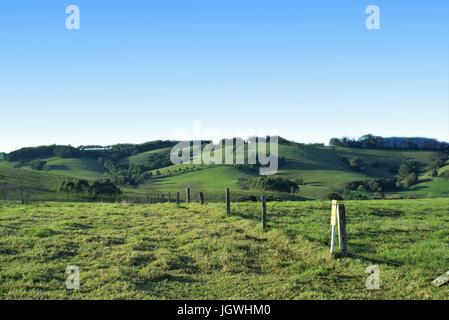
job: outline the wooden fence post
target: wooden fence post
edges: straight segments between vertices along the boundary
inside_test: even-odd
[[[166,202],[170,203],[171,201],[171,194],[169,191],[168,196],[168,201]]]
[[[186,203],[190,203],[191,201],[190,194],[191,196],[190,189],[191,188],[186,188]]]
[[[339,204],[337,207],[337,212],[338,212],[337,216],[338,222],[339,240],[339,244],[340,252],[345,253],[347,249],[347,245],[346,240],[347,240],[346,229],[346,217],[345,208],[344,204]]]
[[[176,203],[179,207],[180,203],[180,192],[177,192],[176,197]]]
[[[261,197],[262,207],[262,224],[264,230],[266,227],[266,197],[264,196]]]
[[[199,200],[201,205],[203,205],[205,202],[204,198],[204,194],[203,192],[199,192]]]
[[[230,191],[229,188],[226,188],[225,192],[226,204],[226,211],[229,216],[231,213],[230,195]]]

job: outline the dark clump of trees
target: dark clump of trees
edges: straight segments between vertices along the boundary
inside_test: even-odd
[[[445,142],[441,142],[434,139],[424,138],[408,138],[396,137],[386,138],[370,134],[362,136],[358,139],[351,139],[346,137],[340,138],[332,138],[329,143],[332,146],[338,146],[354,148],[366,148],[389,149],[401,149],[424,150],[449,150],[449,144]]]
[[[418,176],[419,172],[417,164],[415,161],[409,159],[404,161],[400,165],[397,177],[397,184],[396,182],[397,187],[406,189],[418,183]]]
[[[31,161],[30,165],[31,169],[41,171],[46,169],[47,167],[47,161],[41,160],[33,160],[35,161]]]
[[[74,157],[78,157],[82,156],[82,152],[76,148],[69,146],[64,146],[53,145],[49,146],[45,146],[24,148],[12,152],[7,155],[7,160],[12,162],[23,161],[28,161],[32,159],[53,157],[54,156],[58,156],[64,158]]]
[[[58,157],[63,158],[78,158],[82,157],[82,153],[79,149],[69,146],[56,146],[53,151],[53,154]]]
[[[381,192],[392,191],[396,190],[396,179],[365,179],[367,180],[345,182],[340,186],[343,191],[349,190],[353,191],[368,192]]]
[[[417,163],[412,160],[408,159],[403,161],[397,169],[395,177],[387,179],[368,179],[357,181],[351,181],[342,183],[337,189],[339,190],[338,194],[347,193],[351,191],[375,193],[392,192],[401,189],[407,189],[418,183],[418,179],[419,169]]]
[[[95,151],[100,156],[96,159],[98,163],[106,169],[110,174],[114,183],[123,186],[136,186],[142,183],[146,180],[152,177],[152,175],[150,171],[172,165],[169,150],[152,154],[146,154],[144,159],[140,160],[137,165],[130,163],[127,157],[137,154],[137,153],[151,151],[155,149],[169,147],[175,143],[171,141],[158,141],[141,145],[119,145],[113,146],[111,150]]]
[[[246,190],[254,189],[258,190],[271,191],[288,192],[293,194],[299,191],[299,185],[303,183],[301,180],[297,180],[293,181],[287,178],[279,177],[240,177],[238,181],[238,185],[241,189]]]
[[[166,152],[147,155],[139,164],[130,164],[128,160],[116,161],[115,160],[101,157],[96,161],[107,170],[112,177],[113,182],[122,186],[136,186],[144,182],[152,177],[152,173],[150,171],[171,165],[170,155],[169,151]]]
[[[101,158],[99,162],[108,172],[111,177],[113,182],[118,185],[125,186],[136,186],[141,183],[142,183],[147,179],[151,178],[151,174],[145,166],[140,166],[130,165],[128,162],[116,163],[110,160],[106,160],[103,162]]]
[[[63,181],[59,189],[60,192],[64,192],[73,194],[79,196],[95,199],[100,198],[112,198],[121,195],[122,193],[121,189],[116,186],[111,180],[107,179],[103,181],[95,181],[91,183],[83,179],[72,181]]]
[[[120,160],[140,153],[166,148],[170,148],[174,146],[178,143],[177,141],[165,140],[159,140],[140,144],[119,144],[107,147],[95,146],[82,146],[78,148],[83,152],[83,154],[90,158],[97,159],[102,158],[111,160],[115,162]]]

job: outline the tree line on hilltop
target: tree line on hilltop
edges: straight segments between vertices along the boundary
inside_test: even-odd
[[[369,134],[356,139],[351,139],[346,137],[340,138],[332,138],[329,143],[332,146],[337,146],[355,148],[366,148],[395,149],[418,150],[449,150],[449,143],[427,138],[408,138],[396,137],[386,138]]]

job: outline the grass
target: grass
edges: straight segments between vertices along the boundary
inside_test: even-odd
[[[151,155],[158,154],[170,153],[171,149],[172,148],[161,148],[163,149],[158,149],[141,153],[138,154],[133,156],[128,157],[128,160],[130,164],[135,165],[144,165],[147,161]]]
[[[61,175],[63,175],[74,178],[90,180],[97,180],[105,178],[104,174],[105,170],[102,166],[98,164],[95,160],[87,158],[79,159],[65,159],[54,157],[47,159],[47,165],[50,173]]]
[[[17,168],[13,167],[10,163],[6,162],[0,162],[0,187],[2,184],[7,185],[13,183],[13,182],[18,183],[19,181],[29,187],[34,188],[42,192],[52,192],[60,186],[61,182],[65,180],[64,176],[58,175],[53,174],[45,171],[37,171],[29,169]]]
[[[448,287],[435,288],[431,284],[432,280],[449,269],[448,231],[447,233],[449,199],[424,199],[420,200],[365,201],[347,202],[349,256],[329,259],[329,202],[268,202],[268,230],[261,230],[259,218],[259,204],[233,204],[233,216],[225,216],[224,204],[188,205],[161,204],[153,205],[60,203],[42,203],[24,206],[10,203],[0,203],[0,299],[448,299]],[[78,265],[81,271],[81,290],[76,292],[67,291],[64,286],[65,270],[68,265]],[[379,264],[381,272],[381,290],[371,291],[365,289],[365,268],[372,264]]]

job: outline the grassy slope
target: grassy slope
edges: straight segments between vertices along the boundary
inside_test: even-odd
[[[434,278],[447,271],[449,255],[447,233],[447,217],[449,199],[347,202],[349,249],[351,256],[334,260],[329,259],[329,202],[268,203],[268,231],[262,232],[259,221],[259,204],[233,204],[233,216],[227,217],[223,204],[191,205],[178,208],[174,205],[153,205],[149,206],[100,204],[45,203],[29,206],[0,203],[0,299],[7,299],[88,299],[92,298],[177,299],[380,299],[447,299],[447,289],[433,287],[430,283]],[[81,271],[81,291],[72,293],[64,288],[65,270],[68,265],[78,265]],[[381,291],[369,291],[364,288],[366,278],[365,269],[371,264],[379,264],[381,272]]]
[[[63,159],[56,157],[47,159],[47,164],[49,167],[49,172],[56,174],[63,175],[75,178],[91,180],[101,179],[105,177],[103,174],[105,171],[95,160],[87,158],[79,159]]]
[[[4,162],[0,162],[0,184],[13,184],[11,183],[19,184],[42,191],[52,191],[59,187],[61,183],[64,179],[64,177],[45,172],[46,171],[37,171],[19,168],[14,168],[10,163]]]
[[[46,159],[49,170],[41,171],[33,170],[27,166],[16,168],[10,162],[0,161],[0,187],[3,185],[18,185],[25,186],[34,190],[32,198],[38,200],[46,200],[50,199],[55,200],[62,198],[67,198],[67,195],[60,194],[56,193],[63,181],[70,180],[74,178],[92,180],[101,179],[105,177],[103,173],[104,171],[93,159],[63,159],[56,157]]]
[[[299,196],[311,199],[322,199],[326,197],[330,188],[337,186],[343,182],[371,178],[381,178],[391,176],[387,169],[390,165],[397,165],[405,158],[412,158],[423,166],[439,155],[435,152],[417,151],[370,150],[361,149],[321,147],[313,146],[280,145],[279,156],[285,158],[285,162],[279,169],[278,174],[289,178],[303,178],[306,184],[300,188]],[[222,197],[223,189],[229,187],[241,194],[249,194],[260,195],[258,191],[250,192],[238,190],[236,183],[239,177],[248,174],[256,174],[246,171],[238,170],[231,166],[179,165],[173,165],[159,170],[162,175],[151,180],[149,184],[143,185],[138,188],[125,188],[126,195],[141,196],[150,188],[156,193],[162,193],[182,191],[187,186],[210,193],[209,199],[214,199]],[[44,188],[54,190],[56,181],[61,180],[61,176],[66,177],[92,180],[104,178],[104,169],[91,159],[62,159],[56,157],[47,159],[50,170],[46,176],[39,172],[33,171],[28,168],[23,174],[30,173],[30,179],[37,179],[32,177],[41,177],[40,183]],[[430,179],[426,177],[421,184],[409,191],[397,194],[416,194],[423,197],[429,196],[449,196],[449,183],[440,179]],[[350,158],[358,156],[362,158],[366,165],[366,172],[358,172],[351,170],[338,159],[341,155]],[[135,155],[127,159],[133,164],[141,164],[150,155],[155,153],[168,152],[169,148],[165,148]],[[11,175],[12,165],[5,162],[0,162],[0,184],[3,176]],[[382,163],[381,168],[374,168],[371,164],[376,161]],[[50,175],[59,175],[56,178]],[[152,174],[156,174],[156,169]],[[177,171],[181,169],[185,171]]]
[[[148,159],[150,155],[152,155],[160,153],[169,153],[171,149],[172,148],[162,148],[164,149],[159,149],[141,153],[137,154],[138,155],[131,156],[127,158],[130,164],[135,165],[140,165],[145,164],[146,160]]]
[[[87,158],[78,159],[74,158],[63,159],[58,157],[51,157],[53,158],[40,159],[47,161],[47,170],[39,171],[33,170],[28,166],[23,166],[18,168],[14,168],[13,164],[8,162],[0,162],[0,169],[5,170],[15,169],[31,175],[54,175],[91,180],[100,179],[104,177],[103,174],[105,171],[95,160]]]

